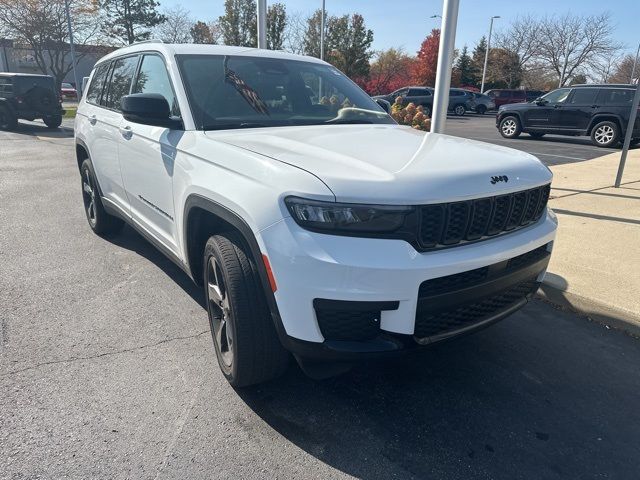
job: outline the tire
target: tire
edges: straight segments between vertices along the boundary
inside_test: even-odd
[[[486,113],[487,109],[485,105],[478,105],[476,108],[476,113],[481,114],[479,115],[483,115]]]
[[[286,369],[289,359],[289,354],[282,346],[277,335],[261,285],[256,265],[242,237],[237,232],[229,232],[210,237],[205,245],[203,262],[205,296],[214,346],[219,366],[226,379],[234,388],[238,388],[265,382],[281,375]]]
[[[602,121],[594,126],[591,132],[591,140],[593,145],[604,148],[616,145],[620,140],[620,131],[618,126],[615,122],[609,121]]]
[[[425,116],[430,118],[431,117],[432,109],[430,105],[425,105],[427,104],[423,105],[423,112]]]
[[[17,118],[11,111],[8,107],[4,106],[0,106],[0,130],[5,130],[10,131],[16,129],[18,122]]]
[[[81,166],[81,182],[83,201],[86,216],[92,230],[99,235],[107,235],[114,234],[120,231],[124,224],[123,220],[108,214],[105,210],[101,199],[95,174],[91,163],[89,159],[85,159]]]
[[[466,109],[464,105],[460,104],[454,106],[453,111],[454,115],[459,116],[464,116],[466,112]]]
[[[519,119],[513,115],[509,115],[504,117],[500,122],[499,127],[500,134],[505,138],[512,139],[518,137],[522,131]]]
[[[62,115],[55,115],[51,116],[43,117],[43,120],[47,127],[53,129],[59,128],[62,122]]]
[[[32,110],[39,112],[48,112],[55,111],[54,109],[58,104],[58,98],[52,90],[39,86],[35,86],[24,93],[25,100]]]
[[[631,147],[638,146],[636,145],[640,144],[640,138],[636,138],[631,140],[630,145]]]
[[[529,135],[533,138],[537,139],[542,138],[545,134],[546,133],[536,132],[529,132]]]

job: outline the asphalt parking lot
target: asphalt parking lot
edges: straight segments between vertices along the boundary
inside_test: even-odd
[[[448,116],[445,127],[445,133],[453,135],[491,143],[528,152],[536,156],[547,165],[554,165],[584,161],[621,150],[617,149],[595,147],[591,144],[590,137],[584,136],[575,137],[571,136],[547,135],[540,139],[535,139],[524,133],[516,139],[506,139],[501,136],[495,126],[495,112],[490,112],[484,115],[469,113],[462,117]]]
[[[52,132],[30,123],[14,133],[0,132],[0,479],[173,479],[235,478],[492,479],[631,479],[640,476],[637,458],[640,441],[640,343],[634,338],[536,300],[512,317],[480,333],[390,363],[365,363],[344,376],[322,382],[310,381],[293,365],[284,377],[265,386],[234,392],[217,368],[201,293],[181,271],[129,228],[109,240],[93,235],[86,223],[80,197],[80,184],[69,131]],[[450,130],[464,123],[492,124],[488,119],[450,120]]]

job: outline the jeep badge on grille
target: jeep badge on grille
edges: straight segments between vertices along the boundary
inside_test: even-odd
[[[500,175],[502,176],[492,176],[491,179],[491,184],[495,184],[499,182],[508,182],[509,178],[505,175]]]

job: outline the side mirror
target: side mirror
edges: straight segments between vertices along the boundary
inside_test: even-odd
[[[153,94],[139,93],[124,96],[121,100],[121,108],[123,116],[126,120],[136,123],[173,129],[178,129],[182,128],[182,121],[171,117],[170,112],[170,107],[165,97],[159,94]]]
[[[537,98],[535,101],[536,104],[540,106],[544,106],[548,104],[549,102],[546,100],[541,98]]]
[[[390,114],[391,110],[391,107],[389,102],[383,99],[375,99],[376,103],[384,109],[387,114]]]

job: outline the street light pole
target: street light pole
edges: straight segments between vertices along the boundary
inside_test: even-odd
[[[321,20],[320,31],[321,29],[320,36],[320,59],[324,61],[324,51],[325,29],[325,20],[326,22],[325,13],[325,0],[322,0]]]
[[[444,133],[444,130],[449,100],[449,93],[451,78],[451,71],[454,51],[458,12],[459,8],[459,0],[444,0],[442,21],[441,24],[441,32],[438,57],[431,124],[431,132],[438,133]]]
[[[500,18],[500,16],[492,16],[490,20],[490,26],[489,33],[485,55],[483,72],[481,86],[481,93],[484,93],[484,89],[488,59],[490,49],[492,32],[493,23],[494,19]]]
[[[639,43],[636,55],[634,61],[631,75],[630,82],[631,83],[635,82],[634,81],[636,68],[638,63],[638,59],[640,55],[640,43]]]
[[[69,0],[65,0],[65,7],[69,38],[71,58],[72,62],[72,67],[76,86],[77,98],[79,101],[82,93],[82,87],[79,81],[77,73],[76,64],[76,58],[73,37],[70,15],[69,6]]]
[[[623,144],[622,152],[618,170],[615,183],[616,188],[620,187],[625,166],[627,156],[630,145],[632,135],[634,128],[635,121],[638,115],[638,110],[640,103],[640,84],[638,84],[636,88],[634,97],[632,103],[629,119],[626,130],[625,138]]]
[[[258,45],[258,49],[267,49],[266,32],[266,0],[257,0],[257,13],[258,19],[257,23]]]

